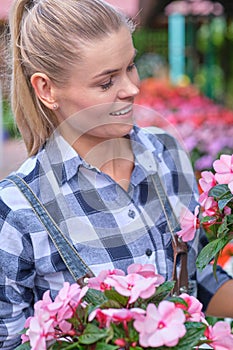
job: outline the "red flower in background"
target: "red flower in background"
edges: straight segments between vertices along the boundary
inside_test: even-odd
[[[224,268],[225,267],[227,262],[230,260],[233,255],[233,243],[228,243],[228,245],[224,247],[218,259],[218,264]]]
[[[136,104],[146,107],[142,113],[138,113],[138,124],[143,127],[154,125],[165,129],[172,132],[171,125],[175,128],[190,153],[195,169],[199,171],[211,169],[213,162],[219,154],[228,151],[232,154],[233,146],[233,140],[232,136],[233,128],[233,111],[221,105],[216,103],[202,94],[194,85],[181,86],[173,85],[167,80],[152,78],[147,78],[141,82],[140,94],[136,98]],[[149,111],[153,109],[154,113]]]

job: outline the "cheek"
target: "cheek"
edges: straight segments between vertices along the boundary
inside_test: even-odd
[[[88,99],[86,95],[82,96],[78,91],[81,91],[77,89],[77,93],[73,93],[68,96],[65,98],[61,98],[59,105],[59,110],[62,115],[63,115],[63,119],[66,119],[73,116],[74,115],[79,115],[77,114],[82,112],[81,111],[88,109],[93,106],[94,102],[92,97],[89,94]]]
[[[85,133],[94,128],[102,127],[108,124],[109,122],[109,113],[111,112],[112,108],[112,103],[100,103],[100,101],[98,105],[93,103],[88,105],[87,103],[83,103],[83,108],[78,109],[77,107],[75,111],[75,106],[73,106],[73,113],[70,114],[66,120],[70,126],[71,126],[75,129],[79,129],[81,132]],[[93,99],[90,98],[91,101],[94,102]]]
[[[133,82],[139,89],[140,87],[140,82],[141,84],[139,76],[137,69],[135,69],[135,72],[133,74]]]
[[[107,113],[111,110],[111,106],[114,101],[116,97],[116,92],[114,88],[110,88],[109,90],[105,91],[96,91],[95,89],[91,89],[86,96],[82,97],[80,97],[79,102],[79,109],[89,109],[95,111],[97,115],[99,115]]]

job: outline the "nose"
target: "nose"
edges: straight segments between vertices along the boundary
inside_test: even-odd
[[[140,84],[139,79],[138,77],[133,79],[127,76],[123,80],[120,88],[118,91],[118,97],[121,99],[131,98],[137,96],[140,90],[139,89]]]

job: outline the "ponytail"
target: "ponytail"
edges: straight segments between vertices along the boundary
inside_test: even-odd
[[[9,24],[10,24],[11,40],[12,70],[11,93],[11,100],[12,110],[15,117],[16,123],[25,143],[27,150],[29,156],[34,155],[49,136],[50,136],[54,128],[53,123],[49,120],[53,120],[56,125],[54,114],[44,106],[41,106],[40,102],[37,98],[31,86],[30,79],[25,72],[23,66],[23,59],[21,51],[22,46],[21,41],[21,32],[23,24],[23,19],[26,14],[27,16],[27,6],[32,2],[29,0],[16,0],[12,8]],[[44,118],[39,118],[40,114],[43,114]]]

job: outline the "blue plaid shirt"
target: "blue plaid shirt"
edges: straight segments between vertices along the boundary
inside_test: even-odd
[[[70,239],[80,255],[94,273],[98,274],[102,269],[120,268],[126,271],[128,265],[132,263],[151,263],[155,265],[158,272],[167,279],[172,279],[173,253],[171,242],[171,235],[152,180],[153,174],[158,173],[177,216],[184,205],[193,211],[197,203],[196,181],[187,155],[174,138],[154,127],[148,132],[135,126],[129,136],[131,141],[135,164],[128,191],[119,186],[112,178],[86,163],[60,135],[54,135],[38,154],[28,159],[17,172],[30,186],[62,230]],[[2,180],[0,187],[0,348],[12,350],[20,343],[19,332],[23,329],[26,318],[33,313],[33,304],[40,299],[46,290],[50,288],[53,299],[65,281],[75,283],[43,226],[18,188],[7,180]],[[198,251],[205,243],[205,236],[198,231],[193,241],[189,243],[189,256],[188,261],[189,279],[198,281],[198,297],[205,307],[217,289],[230,278],[224,271],[218,268],[218,282],[214,279],[211,265],[201,273],[196,271],[195,262]]]

